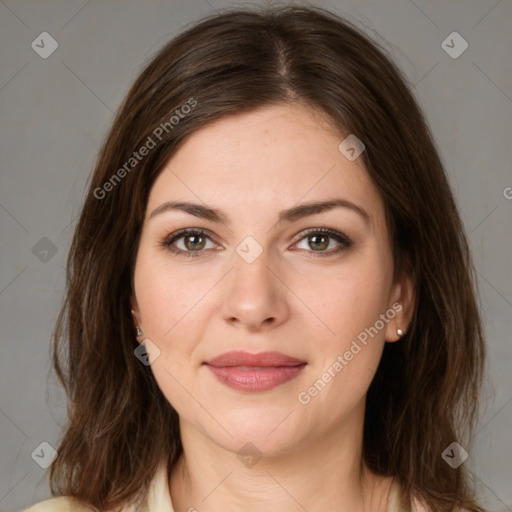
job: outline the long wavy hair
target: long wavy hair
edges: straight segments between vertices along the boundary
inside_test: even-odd
[[[49,476],[53,495],[70,495],[97,510],[114,509],[132,501],[143,500],[164,453],[169,472],[182,452],[177,414],[161,392],[150,369],[133,356],[137,345],[130,310],[134,266],[149,190],[165,164],[188,136],[215,119],[272,105],[301,103],[324,112],[341,134],[355,134],[367,146],[361,157],[383,200],[393,250],[395,275],[406,269],[414,275],[417,299],[411,324],[399,343],[386,343],[379,367],[368,391],[363,443],[363,460],[376,473],[395,477],[402,486],[407,507],[415,496],[433,511],[452,511],[461,506],[471,511],[482,511],[474,499],[464,464],[453,470],[440,455],[454,440],[467,447],[478,412],[478,397],[484,369],[484,340],[478,307],[475,273],[461,219],[430,130],[407,82],[386,51],[349,22],[320,7],[290,6],[227,10],[200,20],[171,40],[150,59],[127,94],[106,137],[90,181],[68,257],[66,294],[53,336],[52,362],[69,400],[67,422]]]

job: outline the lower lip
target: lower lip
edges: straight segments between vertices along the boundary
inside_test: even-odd
[[[281,367],[271,367],[267,368],[259,367],[215,367],[210,365],[206,365],[219,381],[236,390],[254,392],[270,390],[295,378],[305,367],[305,363],[301,365]]]

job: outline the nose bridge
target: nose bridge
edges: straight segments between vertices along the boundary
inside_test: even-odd
[[[229,284],[223,304],[223,313],[226,320],[243,324],[251,328],[256,328],[264,323],[278,324],[284,320],[288,311],[285,294],[286,288],[276,276],[276,263],[272,264],[268,250],[264,250],[255,240],[248,237],[239,244],[233,257],[233,269],[229,277]]]

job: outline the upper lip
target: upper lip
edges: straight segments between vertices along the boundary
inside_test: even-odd
[[[211,366],[220,367],[248,366],[251,367],[272,367],[295,366],[305,364],[305,361],[294,358],[278,352],[262,352],[253,354],[243,351],[232,351],[230,352],[226,352],[207,361],[204,363]]]

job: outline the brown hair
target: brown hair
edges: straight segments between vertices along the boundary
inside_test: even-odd
[[[386,343],[381,362],[368,392],[362,455],[366,464],[378,474],[395,476],[402,486],[408,505],[414,495],[435,511],[451,511],[460,506],[476,512],[482,510],[471,497],[464,465],[453,470],[440,455],[451,442],[468,440],[477,412],[477,399],[483,371],[484,342],[475,293],[476,281],[464,229],[446,176],[425,120],[401,74],[383,49],[348,22],[321,8],[289,6],[276,8],[232,10],[207,17],[177,36],[158,52],[136,80],[120,108],[100,152],[69,253],[66,298],[55,328],[52,356],[55,370],[69,397],[68,422],[50,473],[52,493],[73,496],[98,509],[116,508],[128,500],[143,499],[161,457],[168,454],[168,471],[182,452],[177,413],[163,396],[150,370],[133,355],[136,343],[130,310],[134,264],[149,191],[162,168],[188,135],[217,118],[274,104],[300,102],[325,113],[342,135],[353,133],[367,146],[361,158],[383,199],[394,254],[395,276],[407,269],[416,281],[416,303],[413,318],[405,336],[398,343]],[[134,161],[133,153],[151,140],[156,143],[144,157]]]

